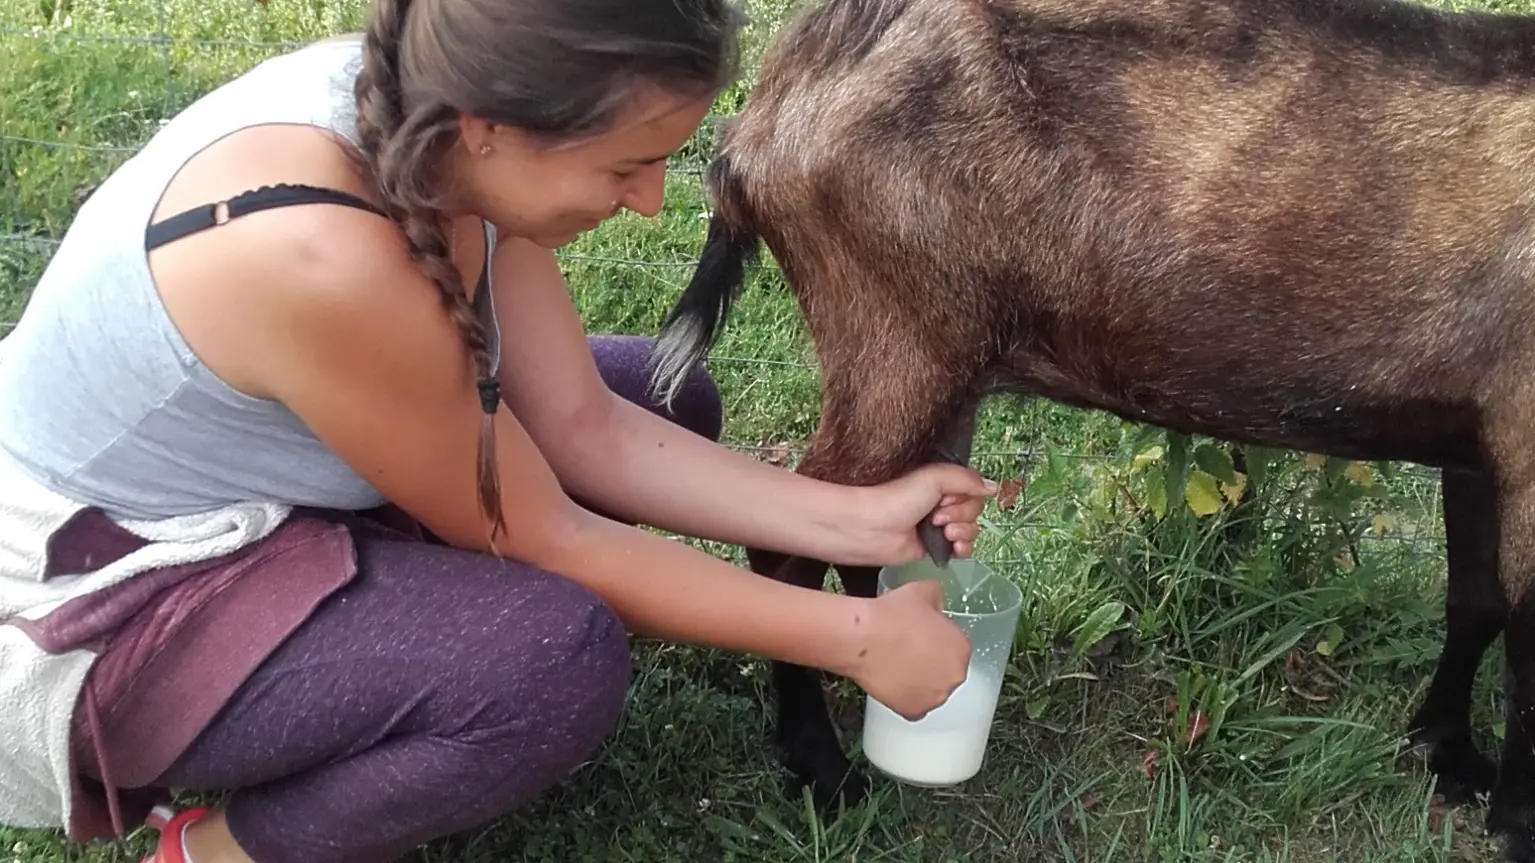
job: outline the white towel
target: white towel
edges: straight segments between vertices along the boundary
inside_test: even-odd
[[[240,504],[209,513],[150,521],[119,520],[120,526],[150,542],[100,569],[78,575],[45,579],[47,539],[84,506],[40,485],[0,453],[0,621],[16,617],[36,619],[73,598],[98,591],[148,570],[222,556],[270,535],[292,511],[290,507],[273,504]],[[80,689],[96,654],[82,650],[52,656],[42,650],[17,627],[0,625],[0,825],[62,828],[69,823],[71,798],[70,727]]]

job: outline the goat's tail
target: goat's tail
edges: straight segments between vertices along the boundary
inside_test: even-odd
[[[746,200],[728,153],[717,157],[709,167],[706,180],[713,206],[701,257],[691,279],[662,326],[650,367],[651,394],[668,407],[685,382],[689,371],[709,353],[721,333],[732,304],[743,284],[746,265],[757,257],[759,235],[748,222]]]

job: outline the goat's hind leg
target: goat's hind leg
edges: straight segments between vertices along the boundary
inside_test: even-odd
[[[1500,529],[1499,560],[1500,579],[1509,612],[1504,628],[1506,729],[1497,779],[1492,792],[1486,825],[1489,831],[1502,840],[1507,858],[1518,863],[1535,863],[1535,471],[1524,471],[1516,477],[1500,477],[1499,516]]]
[[[1426,696],[1409,724],[1413,742],[1427,749],[1428,768],[1439,777],[1437,789],[1451,803],[1469,803],[1491,789],[1498,773],[1495,764],[1478,750],[1473,741],[1470,714],[1472,687],[1484,653],[1503,629],[1508,611],[1498,573],[1498,547],[1499,539],[1497,489],[1491,473],[1444,470],[1442,480],[1448,571],[1445,641],[1436,671]]]
[[[851,765],[841,745],[826,702],[823,677],[819,670],[775,660],[771,665],[774,697],[776,701],[775,738],[781,763],[790,773],[788,792],[796,797],[809,786],[815,807],[824,816],[861,803],[867,792],[867,779]],[[747,554],[752,570],[801,587],[821,589],[827,569],[827,563],[758,549],[748,549]]]
[[[1514,602],[1508,625],[1504,631],[1506,652],[1506,731],[1498,777],[1491,796],[1486,825],[1489,832],[1502,841],[1507,859],[1520,863],[1535,863],[1535,597],[1527,593]]]

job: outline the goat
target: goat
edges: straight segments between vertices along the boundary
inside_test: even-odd
[[[727,123],[705,177],[713,212],[697,270],[665,322],[651,375],[663,398],[713,346],[751,259],[765,243],[792,289],[813,342],[822,379],[822,417],[798,471],[849,485],[883,482],[934,458],[968,462],[977,404],[990,394],[1026,394],[1191,434],[1357,459],[1406,461],[1441,469],[1448,569],[1445,643],[1431,684],[1408,729],[1452,800],[1491,791],[1487,823],[1512,861],[1535,861],[1535,725],[1535,577],[1535,23],[1535,16],[1443,11],[1404,0],[820,0],[775,34],[745,108]],[[860,801],[867,783],[842,752],[813,671],[779,663],[773,666],[781,760],[825,809]],[[1471,742],[1470,690],[1481,657],[1500,631],[1505,637],[1510,715],[1499,767]],[[748,548],[752,570],[810,588],[821,586],[827,563]],[[837,567],[848,592],[873,595],[875,570]],[[919,527],[930,553],[942,564],[950,551],[940,533]]]

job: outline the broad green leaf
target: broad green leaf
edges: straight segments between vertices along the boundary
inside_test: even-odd
[[[1188,436],[1180,433],[1169,432],[1167,436],[1169,446],[1165,462],[1164,479],[1169,511],[1179,508],[1184,504],[1184,487],[1187,480],[1190,457]]]
[[[1230,454],[1223,448],[1211,443],[1204,443],[1194,450],[1194,462],[1199,468],[1224,483],[1232,484],[1236,482],[1234,465]]]
[[[1086,650],[1104,639],[1117,627],[1126,607],[1122,602],[1110,600],[1093,611],[1078,629],[1075,641],[1075,649],[1078,656],[1085,654]]]
[[[1163,457],[1165,451],[1160,445],[1155,445],[1136,455],[1132,461],[1132,468],[1135,470],[1141,470],[1158,461]]]
[[[1050,702],[1050,696],[1046,694],[1035,698],[1029,701],[1026,706],[1026,714],[1031,721],[1037,721],[1043,715]]]
[[[1243,452],[1246,470],[1254,485],[1261,486],[1265,483],[1269,474],[1269,470],[1278,455],[1277,451],[1270,448],[1257,445],[1248,445],[1243,448]]]
[[[1364,487],[1371,487],[1374,483],[1374,475],[1370,465],[1364,462],[1353,461],[1344,472],[1345,476]]]
[[[1166,516],[1168,508],[1168,499],[1164,471],[1152,471],[1147,473],[1145,482],[1146,494],[1145,502],[1159,521]]]
[[[1318,643],[1316,649],[1317,653],[1323,656],[1330,656],[1343,641],[1344,635],[1342,628],[1334,621],[1327,626],[1323,637]]]
[[[1187,504],[1195,514],[1202,517],[1212,515],[1222,508],[1222,499],[1215,477],[1201,470],[1190,471],[1186,491]]]

